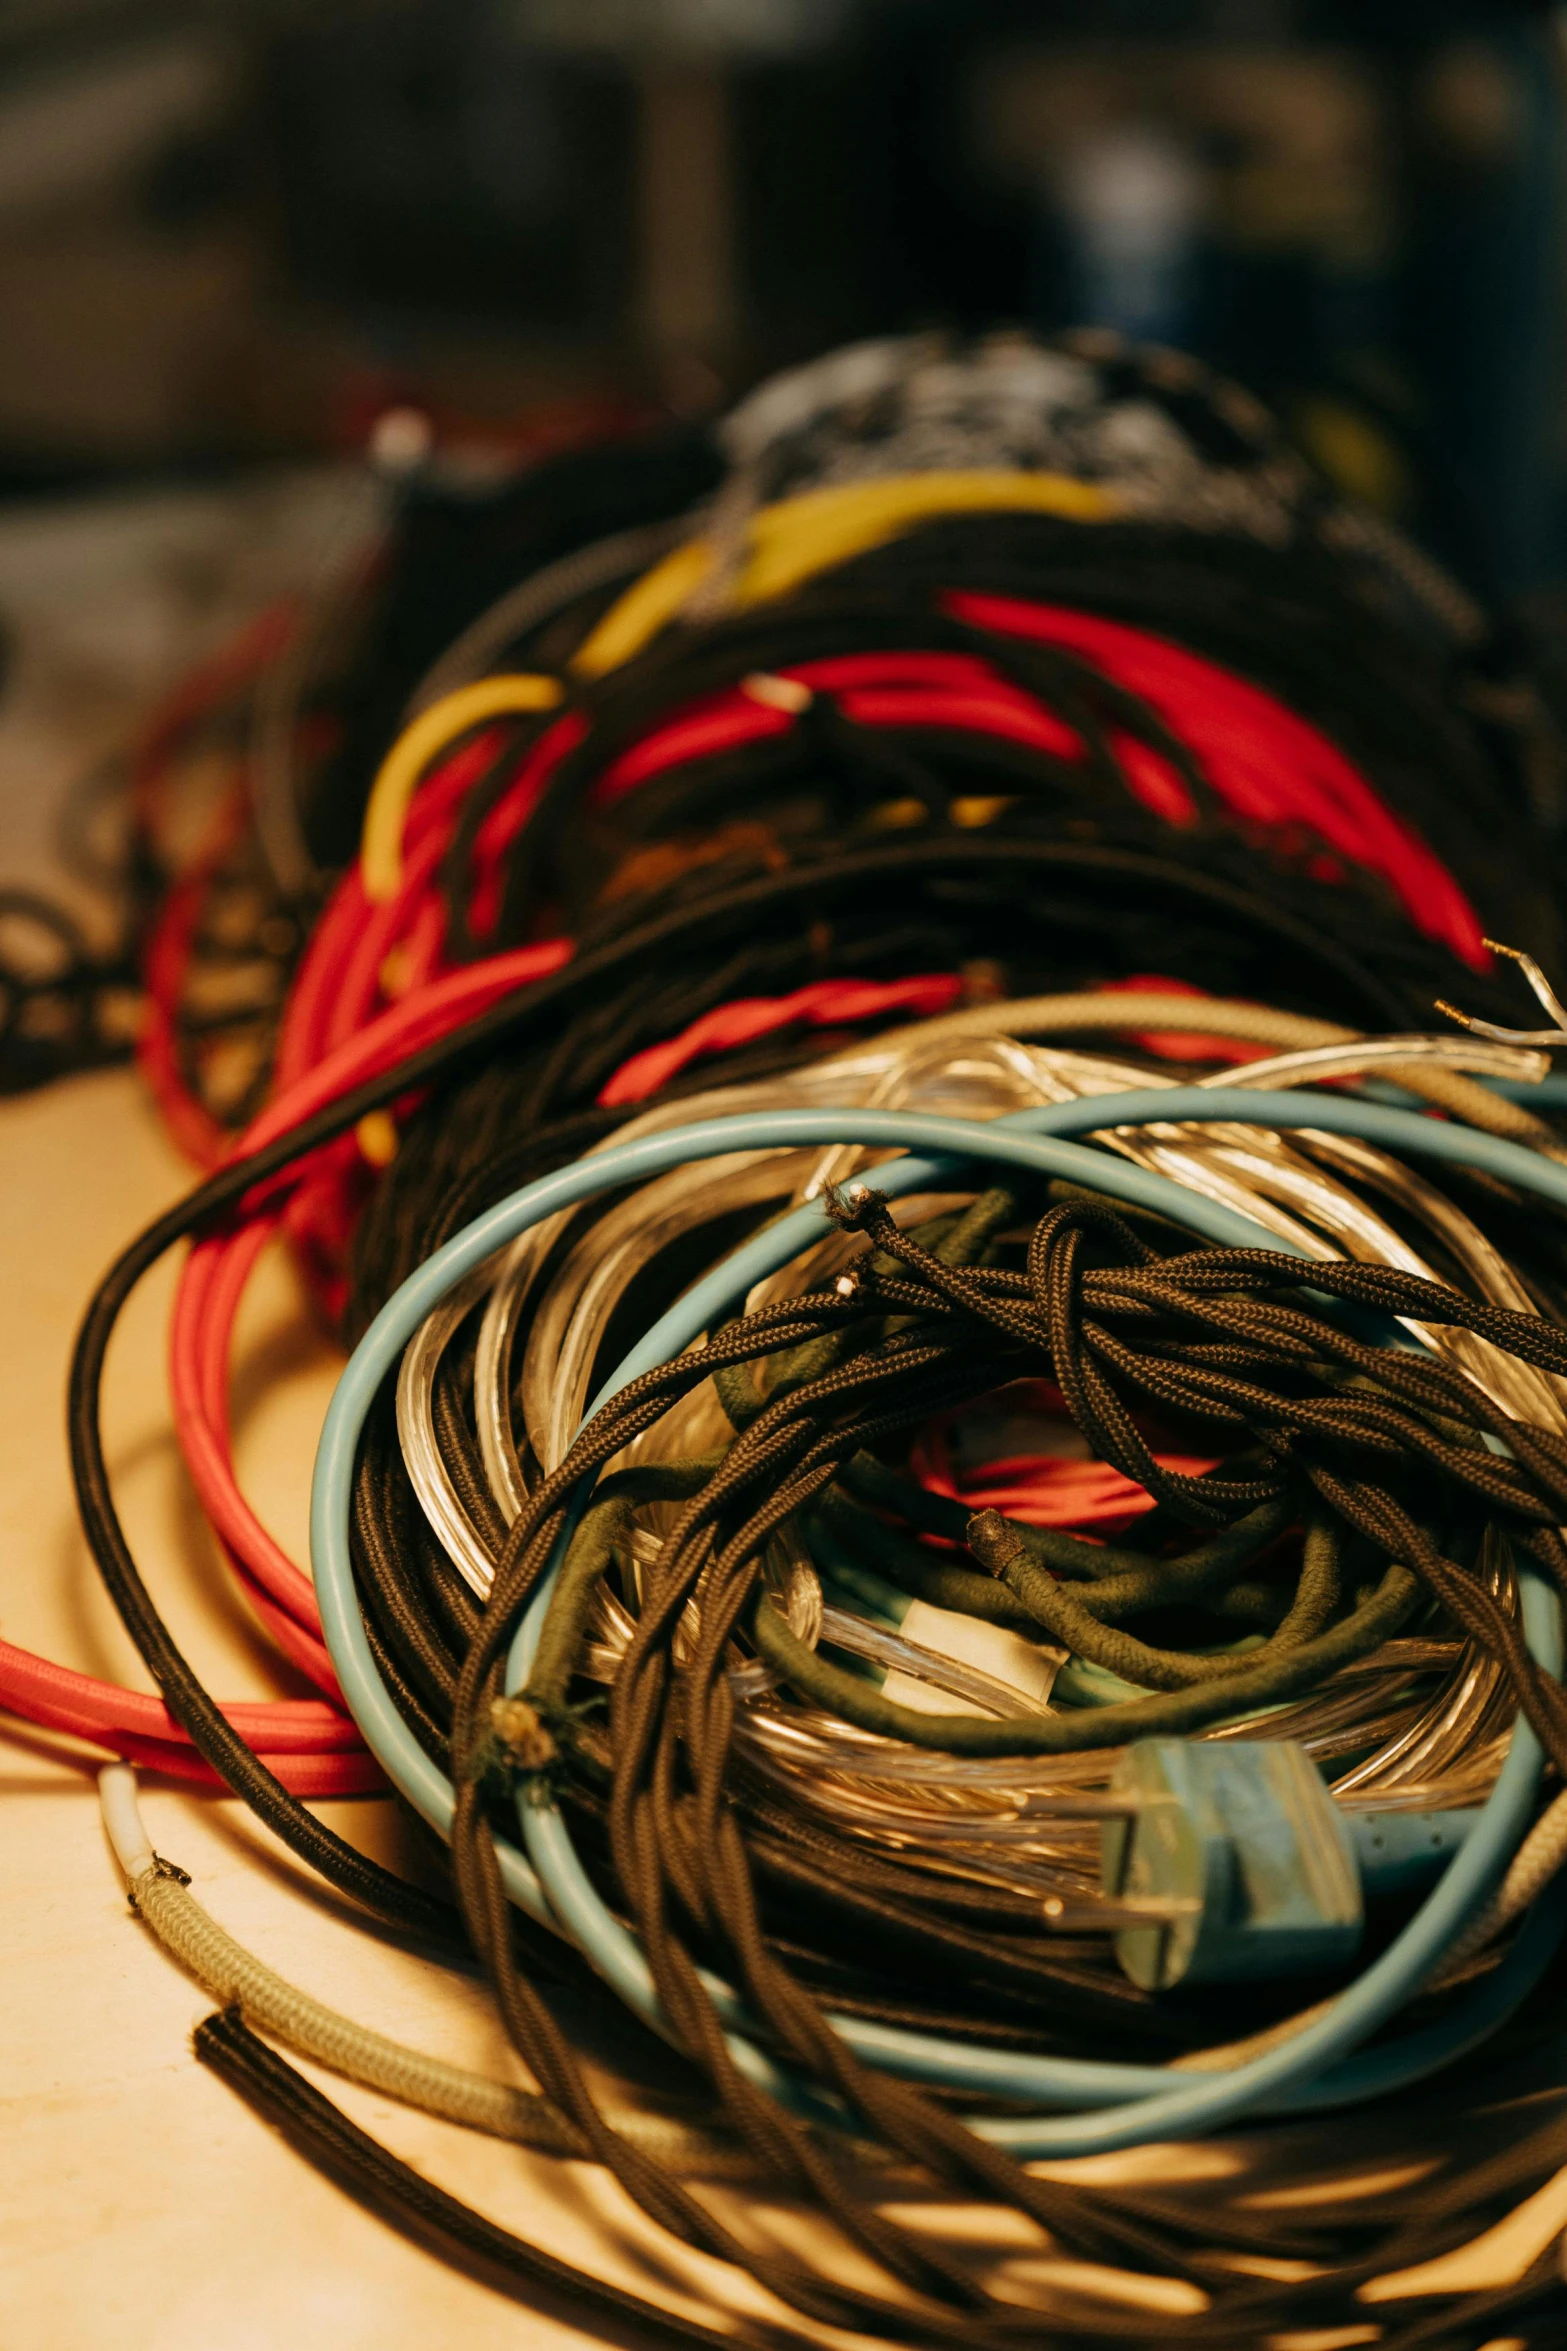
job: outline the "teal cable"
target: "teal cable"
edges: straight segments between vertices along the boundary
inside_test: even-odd
[[[456,1282],[535,1221],[598,1192],[727,1151],[843,1141],[944,1153],[959,1163],[976,1158],[1059,1176],[1151,1209],[1227,1245],[1278,1245],[1247,1219],[1121,1161],[1061,1139],[1066,1132],[1104,1129],[1108,1102],[1099,1097],[1019,1113],[984,1125],[888,1112],[780,1112],[673,1131],[610,1150],[525,1188],[449,1242],[384,1307],[344,1373],[324,1427],[312,1505],[312,1547],[328,1645],[359,1726],[396,1785],[442,1833],[450,1826],[452,1788],[407,1733],[375,1671],[356,1608],[348,1551],[348,1513],[357,1440],[372,1400],[415,1328]],[[978,2127],[1019,2153],[1086,2151],[1225,2120],[1326,2066],[1369,2034],[1419,1986],[1494,1881],[1528,1816],[1539,1774],[1539,1752],[1525,1724],[1517,1725],[1503,1771],[1476,1831],[1420,1912],[1371,1970],[1297,2038],[1232,2073],[1201,2081],[1151,2068],[1096,2066],[977,2050],[851,2019],[833,2019],[862,2057],[923,2079],[1038,2096],[1058,2106],[1111,2096],[1140,2103],[1073,2123],[983,2118]],[[1116,1125],[1199,1119],[1350,1132],[1410,1152],[1478,1165],[1567,1205],[1567,1171],[1497,1138],[1352,1100],[1189,1088],[1131,1091],[1116,1101]],[[651,1983],[636,1943],[601,1911],[556,1814],[530,1803],[522,1821],[536,1871],[509,1845],[499,1851],[508,1891],[526,1910],[576,1931],[594,1962],[636,2010],[648,2015]],[[623,1363],[606,1395],[679,1350],[759,1278],[822,1235],[826,1213],[816,1204],[783,1220],[698,1284]],[[1524,1576],[1525,1636],[1548,1670],[1557,1670],[1560,1619],[1551,1595]],[[895,1194],[950,1180],[951,1166],[912,1157],[877,1169],[878,1189]],[[539,1594],[512,1655],[512,1686],[523,1676],[547,1594]],[[736,2044],[747,2070],[785,2096],[790,2086],[750,2044]],[[729,2021],[741,2016],[729,1987],[709,1983]]]
[[[1490,1971],[1459,2007],[1431,2024],[1356,2056],[1353,2095],[1346,2096],[1331,2071],[1313,2082],[1303,2082],[1269,2108],[1272,2113],[1296,2115],[1352,2103],[1363,2103],[1397,2090],[1474,2052],[1504,2023],[1543,1976],[1567,1931],[1567,1878],[1554,1880],[1531,1908],[1505,1961]]]

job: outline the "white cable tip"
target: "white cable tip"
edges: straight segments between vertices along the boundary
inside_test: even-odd
[[[801,681],[767,672],[752,672],[741,681],[741,691],[758,704],[788,714],[798,716],[811,706],[815,698],[812,689]]]
[[[403,404],[389,407],[376,419],[368,438],[367,453],[371,466],[394,479],[412,475],[429,459],[435,443],[435,429],[429,416],[414,406]]]
[[[139,1811],[136,1774],[130,1766],[117,1761],[100,1769],[97,1782],[104,1827],[116,1859],[130,1884],[152,1871],[157,1864]]]

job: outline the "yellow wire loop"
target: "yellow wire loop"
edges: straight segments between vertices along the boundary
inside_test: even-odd
[[[426,709],[405,728],[381,764],[370,793],[361,840],[361,876],[366,895],[373,903],[388,900],[399,887],[402,870],[402,837],[408,809],[423,772],[464,733],[498,716],[546,711],[560,704],[565,691],[557,679],[530,673],[502,673],[454,690]]]
[[[590,633],[569,663],[574,676],[599,678],[631,658],[669,622],[706,579],[715,555],[708,541],[698,538],[674,549],[625,591]]]
[[[732,604],[740,609],[787,594],[813,576],[887,543],[919,523],[955,513],[1036,512],[1084,523],[1107,521],[1119,511],[1111,495],[1097,486],[1060,474],[1001,469],[952,470],[884,477],[807,492],[761,510],[751,518],[741,567],[733,587]],[[575,675],[597,678],[635,655],[673,619],[708,578],[717,555],[710,541],[698,537],[673,551],[625,592],[589,635],[570,665]]]
[[[1040,512],[1079,522],[1104,521],[1114,512],[1113,500],[1099,487],[1057,474],[994,469],[933,471],[811,491],[760,511],[751,522],[749,558],[737,583],[735,603],[745,607],[785,595],[816,574],[889,542],[920,522],[952,514],[991,512]]]

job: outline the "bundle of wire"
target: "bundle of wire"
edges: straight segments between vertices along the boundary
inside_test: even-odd
[[[161,699],[126,753],[88,772],[67,799],[58,847],[74,883],[71,903],[20,887],[0,891],[0,1092],[19,1092],[135,1054],[182,1150],[200,1165],[221,1157],[271,1086],[279,1019],[300,948],[351,853],[367,781],[413,680],[512,583],[608,530],[625,566],[661,544],[660,525],[717,478],[711,438],[693,428],[651,429],[577,449],[587,430],[521,433],[501,486],[476,493],[460,450],[445,458],[418,412],[391,409],[371,429],[363,459],[322,480],[312,559],[296,593],[269,606]]]
[[[410,719],[367,785],[360,856],[329,896],[292,979],[263,1104],[206,1182],[130,1246],[92,1301],[72,1369],[71,1442],[88,1541],[162,1697],[124,1692],[5,1651],[4,1702],[139,1764],[228,1786],[335,1888],[427,1943],[480,1957],[534,2090],[458,2074],[326,2011],[227,1940],[145,1843],[124,1769],[104,1775],[109,1826],[141,1915],[221,2002],[197,2052],[353,2192],[439,2248],[680,2340],[729,2340],[510,2236],[376,2147],[269,2043],[497,2136],[603,2165],[660,2225],[771,2289],[779,2317],[896,2341],[1263,2340],[1308,2326],[1401,2345],[1555,2340],[1564,2309],[1551,2178],[1567,2160],[1566,2077],[1552,2030],[1567,1819],[1543,1789],[1567,1759],[1560,1691],[1567,1199],[1548,1052],[1567,1025],[1539,969],[1556,955],[1548,738],[1464,599],[1396,540],[1322,497],[1247,403],[1171,356],[995,343],[970,352],[876,345],[764,389],[724,429],[728,472],[707,509],[564,554],[512,590],[408,690]],[[157,1613],[115,1514],[97,1423],[102,1362],[124,1299],[161,1254],[189,1237],[169,1356],[184,1458],[240,1587],[318,1699],[219,1707]],[[288,1241],[355,1348],[321,1438],[308,1577],[262,1528],[235,1481],[225,1387],[239,1301],[269,1242]],[[1274,2167],[1321,2190],[1287,2207],[1061,2173],[1060,2161],[1257,2120]],[[599,2098],[549,2002],[553,1983],[587,1976],[680,2055],[682,2096]],[[451,1848],[450,1900],[384,1871],[303,1803],[389,1783]],[[920,2206],[959,2192],[1035,2237],[1017,2272],[957,2256]],[[1376,2101],[1418,2168],[1352,2163],[1312,2112]],[[1516,942],[1554,1026],[1515,1036],[1488,930]],[[819,2246],[748,2226],[745,2199],[815,2205]],[[1442,2263],[1495,2226],[1494,2288],[1459,2294]]]

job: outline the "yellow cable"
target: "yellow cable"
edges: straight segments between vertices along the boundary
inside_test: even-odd
[[[995,469],[934,471],[811,491],[762,510],[752,520],[749,559],[736,586],[736,603],[744,607],[785,595],[812,576],[884,544],[920,522],[951,514],[987,512],[1040,512],[1080,522],[1104,521],[1115,512],[1113,500],[1099,487],[1057,474]]]
[[[569,664],[573,674],[587,678],[598,678],[631,658],[669,622],[703,582],[713,562],[713,548],[700,537],[674,549],[626,590],[588,635]]]
[[[526,673],[504,673],[454,690],[419,715],[400,735],[382,763],[370,792],[361,840],[361,873],[366,896],[375,904],[393,896],[401,880],[403,831],[409,805],[424,770],[464,732],[501,715],[547,711],[564,699],[564,688],[554,678]]]
[[[745,559],[734,590],[733,603],[742,608],[786,594],[818,573],[880,546],[917,524],[946,514],[985,512],[1042,512],[1084,523],[1109,520],[1118,511],[1112,496],[1097,486],[1058,474],[997,469],[932,471],[835,486],[802,494],[759,511],[749,523]],[[636,655],[674,617],[707,578],[715,558],[710,542],[697,538],[672,552],[621,596],[585,641],[570,665],[577,675],[596,678]]]
[[[1086,523],[1111,519],[1117,510],[1112,496],[1093,485],[1059,474],[994,469],[931,471],[828,487],[779,502],[753,515],[732,603],[743,608],[785,595],[815,575],[884,544],[918,523],[951,513],[1038,512]],[[509,673],[482,680],[448,694],[412,722],[389,751],[372,787],[361,843],[362,882],[372,903],[391,897],[400,880],[402,835],[408,807],[423,770],[463,732],[499,714],[550,709],[563,699],[563,688],[550,677]],[[569,666],[578,678],[597,678],[628,661],[669,624],[708,578],[715,560],[713,544],[699,537],[672,551],[620,597],[585,640]]]

